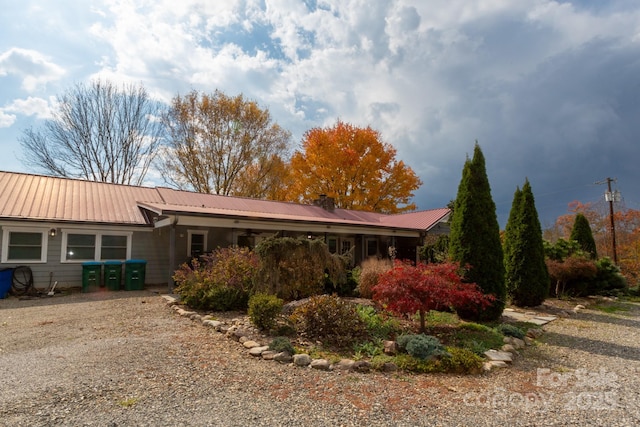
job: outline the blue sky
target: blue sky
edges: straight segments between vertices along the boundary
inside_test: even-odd
[[[193,89],[208,92],[218,89],[229,95],[243,94],[269,109],[275,121],[292,132],[295,149],[306,129],[334,124],[337,118],[361,126],[371,125],[398,150],[398,156],[416,171],[424,183],[414,198],[420,209],[439,208],[455,197],[463,163],[477,140],[483,150],[500,222],[504,226],[515,188],[530,179],[543,227],[551,224],[573,200],[602,204],[604,186],[593,184],[607,177],[616,178],[626,206],[639,210],[640,154],[640,5],[637,1],[455,0],[323,0],[311,1],[108,0],[0,1],[0,170],[34,172],[21,162],[22,151],[17,139],[25,128],[43,124],[56,97],[77,82],[98,78],[143,84],[154,97],[164,102]]]

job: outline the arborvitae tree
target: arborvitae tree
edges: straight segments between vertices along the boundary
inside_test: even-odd
[[[533,194],[527,179],[521,191],[516,191],[508,223],[505,232],[505,258],[506,284],[513,303],[519,306],[536,306],[541,304],[548,295],[549,287],[549,276],[545,260],[543,239]]]
[[[473,158],[465,162],[452,216],[449,253],[452,260],[459,262],[462,267],[467,266],[464,275],[465,281],[476,283],[485,294],[493,295],[495,299],[491,305],[478,313],[475,307],[456,307],[458,314],[465,318],[493,320],[500,317],[505,306],[506,292],[504,277],[503,251],[500,239],[500,233],[495,204],[492,199],[490,185],[486,172],[484,155],[476,141]]]
[[[593,259],[597,259],[597,252],[596,245],[588,219],[582,213],[578,213],[575,218],[574,224],[570,236],[570,240],[573,240],[579,243],[581,249],[588,254]]]

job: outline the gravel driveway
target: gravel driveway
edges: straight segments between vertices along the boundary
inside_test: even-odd
[[[548,324],[540,344],[519,356],[512,367],[479,376],[469,376],[326,372],[252,359],[241,346],[197,322],[176,315],[159,295],[146,291],[80,294],[23,301],[12,299],[0,300],[0,426],[301,426],[532,425],[640,425],[640,304],[626,304],[628,310],[610,314],[588,309]]]

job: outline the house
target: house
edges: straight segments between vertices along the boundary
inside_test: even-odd
[[[0,229],[2,244],[0,251],[0,268],[30,266],[36,288],[46,288],[52,279],[65,287],[82,285],[82,262],[93,261],[143,259],[146,263],[146,284],[172,284],[171,276],[178,266],[194,257],[216,248],[232,245],[253,246],[267,236],[303,236],[323,239],[331,251],[351,254],[354,266],[370,256],[386,257],[389,247],[396,247],[398,258],[414,259],[427,233],[447,233],[450,210],[446,208],[392,215],[335,208],[331,198],[323,196],[312,205],[308,205],[197,193],[160,187],[140,187],[10,172],[0,172]]]

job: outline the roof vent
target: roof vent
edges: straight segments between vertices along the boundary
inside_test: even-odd
[[[335,208],[335,200],[333,197],[329,197],[325,194],[321,194],[318,199],[314,200],[314,205],[321,207],[326,210],[330,212],[333,212]]]

